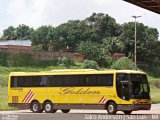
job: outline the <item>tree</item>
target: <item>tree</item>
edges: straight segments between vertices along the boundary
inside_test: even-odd
[[[66,46],[65,48],[67,48],[67,45],[73,52],[76,48],[76,44],[80,42],[82,39],[82,32],[80,24],[80,21],[78,20],[73,21],[69,20],[71,21],[66,22],[68,23],[62,24],[56,28],[58,32],[57,37],[58,35],[58,40],[60,41],[64,40],[63,41]]]
[[[3,31],[2,39],[7,40],[13,40],[17,39],[16,28],[12,27],[14,26],[9,26],[8,28]]]
[[[40,27],[33,32],[32,31],[31,37],[32,45],[34,46],[38,45],[42,45],[42,49],[48,51],[50,43],[52,43],[55,38],[53,37],[55,37],[54,32],[54,30],[55,28],[51,26],[42,26]]]
[[[31,31],[32,33],[33,29],[26,25],[22,24],[23,25],[19,25],[16,29],[17,40],[18,39],[22,40],[26,40],[30,39]]]
[[[91,34],[95,36],[92,38],[96,38],[90,41],[92,41],[100,43],[102,43],[103,38],[108,37],[119,36],[121,31],[120,25],[116,23],[115,19],[106,14],[101,13],[95,14],[97,13],[93,13],[92,15],[84,20],[85,23],[94,33]]]
[[[30,35],[33,30],[32,28],[28,28],[30,27],[23,24],[21,25],[20,25],[16,28],[15,28],[12,26],[9,27],[3,31],[2,39],[7,40],[15,40],[19,39],[20,40],[26,40],[30,39]]]
[[[89,41],[83,42],[85,41],[81,41],[79,45],[77,45],[77,52],[81,53],[81,54],[85,55],[85,57],[86,59],[93,60],[98,62],[104,57],[106,52],[105,49],[103,49],[102,45]]]
[[[117,37],[108,37],[104,39],[103,40],[103,46],[106,50],[107,52],[108,50],[108,54],[111,55],[112,55],[117,52],[122,52],[124,49],[124,43],[120,41]]]
[[[156,54],[159,54],[154,52],[157,47],[155,43],[156,42],[158,41],[158,33],[157,29],[153,28],[150,28],[141,23],[137,23],[137,55],[137,61],[146,62],[150,64],[152,64],[155,58],[156,58]],[[125,47],[123,52],[125,53],[125,56],[127,56],[131,59],[133,59],[134,55],[134,44],[135,40],[134,34],[135,24],[134,22],[130,22],[122,25],[122,32],[119,38],[124,43]],[[152,58],[152,60],[148,60],[151,58]]]
[[[137,70],[137,68],[134,62],[128,58],[127,57],[123,57],[121,58],[117,61],[114,62],[111,67],[112,69],[123,70],[129,69],[130,70]]]

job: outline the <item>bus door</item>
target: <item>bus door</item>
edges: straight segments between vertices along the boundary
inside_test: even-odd
[[[129,98],[130,95],[129,94],[129,86],[128,81],[121,81],[121,98],[125,100],[129,100],[130,96]]]

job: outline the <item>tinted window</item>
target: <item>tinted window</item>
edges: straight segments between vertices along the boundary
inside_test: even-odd
[[[48,86],[56,86],[54,87],[64,86],[64,77],[62,76],[50,76],[48,80],[50,80],[48,82]]]
[[[113,86],[113,74],[103,74],[105,75],[101,74],[103,75],[75,75],[61,76],[57,76],[55,79],[55,77],[49,82],[49,86]],[[59,84],[54,84],[57,83]],[[53,84],[50,84],[51,83]]]
[[[11,87],[38,87],[45,86],[46,83],[45,82],[44,78],[39,76],[13,76],[15,77],[11,77]]]
[[[86,86],[97,86],[97,75],[88,75],[84,76],[84,81]]]
[[[11,77],[11,87],[40,87],[45,86],[54,87],[77,86],[113,86],[113,74],[101,74],[96,75],[68,75],[46,76],[25,76]]]
[[[106,74],[102,75],[98,75],[97,78],[97,86],[113,86],[113,74]]]
[[[64,82],[65,86],[79,86],[83,84],[81,80],[81,76],[79,75],[70,75],[68,76],[64,76]]]

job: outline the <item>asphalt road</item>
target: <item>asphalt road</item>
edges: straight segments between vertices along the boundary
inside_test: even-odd
[[[57,113],[51,113],[47,114],[43,112],[44,113],[33,113],[29,110],[25,110],[7,111],[0,111],[0,120],[160,120],[160,104],[153,104],[151,110],[147,111],[135,111],[130,115],[125,115],[121,112],[117,112],[117,114],[115,115],[108,115],[106,111],[107,110],[72,110],[68,113],[63,113],[59,110],[58,109]]]

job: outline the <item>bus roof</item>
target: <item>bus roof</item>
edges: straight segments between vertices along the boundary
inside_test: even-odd
[[[115,70],[111,69],[110,71],[110,69],[104,70],[99,71],[94,69],[64,69],[60,70],[53,70],[49,71],[33,72],[12,72],[11,71],[10,76],[34,76],[32,75],[36,76],[45,75],[43,76],[48,75],[69,75],[84,74],[105,74],[120,73],[125,73],[140,74],[145,74],[145,73],[141,71],[129,70]]]

